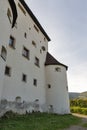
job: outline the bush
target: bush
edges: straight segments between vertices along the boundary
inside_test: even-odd
[[[82,108],[82,113],[85,115],[87,115],[87,108]]]
[[[72,106],[76,106],[84,108],[87,108],[87,99],[72,99],[74,100],[70,100],[70,104],[71,108]]]
[[[4,119],[5,118],[9,118],[16,117],[18,114],[11,111],[7,111],[2,117]]]
[[[72,113],[77,113],[87,115],[87,108],[75,107],[71,107],[70,109]]]

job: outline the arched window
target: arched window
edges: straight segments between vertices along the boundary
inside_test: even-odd
[[[1,52],[1,56],[6,62],[7,52],[7,51],[4,46],[2,46]]]

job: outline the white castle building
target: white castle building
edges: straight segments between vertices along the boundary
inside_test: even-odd
[[[67,81],[67,76],[66,72],[68,68],[67,66],[61,63],[54,58],[48,51],[48,43],[50,40],[49,36],[47,34],[44,30],[39,22],[27,5],[24,0],[0,0],[0,115],[1,115],[7,111],[11,110],[15,112],[17,112],[21,114],[23,113],[36,111],[45,112],[51,112],[55,113],[64,114],[70,113],[69,104],[68,88]]]

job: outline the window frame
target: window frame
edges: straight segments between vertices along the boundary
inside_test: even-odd
[[[5,68],[5,75],[11,77],[11,67],[10,67],[6,65]]]
[[[1,52],[1,57],[2,57],[4,61],[6,61],[7,53],[7,51],[5,47],[3,46],[2,45]]]
[[[38,67],[40,67],[40,62],[39,58],[35,57],[35,65]]]
[[[60,67],[56,67],[55,70],[57,72],[61,72],[61,68]]]
[[[23,47],[22,56],[23,56],[29,60],[30,58],[30,52],[24,45]]]
[[[25,32],[24,34],[24,38],[27,39],[27,33]]]
[[[33,39],[32,44],[36,49],[36,43]]]
[[[10,34],[9,42],[9,46],[14,49],[15,49],[15,45],[16,41],[14,37],[11,35]]]
[[[40,48],[44,51],[46,51],[46,50],[45,46],[43,46]]]
[[[48,86],[48,89],[51,89],[51,84],[46,85]]]
[[[22,81],[26,83],[27,81],[27,75],[23,73],[22,76]]]
[[[37,79],[34,78],[33,81],[33,85],[37,87]]]

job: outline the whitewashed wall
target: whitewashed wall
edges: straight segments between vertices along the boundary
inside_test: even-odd
[[[12,49],[8,44],[9,40],[7,38],[6,40],[7,46],[6,44],[7,50],[7,56],[6,65],[10,67],[11,67],[11,77],[5,75],[4,78],[3,88],[2,99],[6,99],[9,101],[14,101],[17,96],[19,96],[22,98],[22,102],[23,100],[28,101],[34,101],[39,98],[39,102],[42,104],[46,103],[45,86],[45,82],[44,65],[48,48],[48,40],[44,41],[44,37],[45,37],[39,29],[39,34],[34,28],[34,22],[31,18],[27,12],[26,13],[26,17],[23,13],[18,6],[18,1],[16,1],[17,8],[18,14],[17,24],[17,28],[14,27],[10,32],[9,36],[12,35],[16,40],[15,49]],[[24,57],[22,55],[23,46],[30,50],[30,59],[28,60]],[[38,67],[34,64],[35,62],[35,55],[40,61],[40,67]],[[27,76],[27,81],[25,84],[22,80],[22,73],[26,74]],[[33,84],[33,80],[34,78],[37,79],[37,86],[36,88]],[[46,51],[42,51],[42,53],[40,53],[41,47],[45,45]],[[37,47],[35,48],[32,44],[32,40],[36,41],[35,42]],[[26,32],[27,34],[27,38],[24,37],[24,33]],[[7,25],[5,29],[7,30],[8,26]],[[7,17],[7,15],[3,17]],[[6,7],[6,4],[5,5]],[[5,39],[5,36],[4,37]]]
[[[6,63],[1,56],[1,51],[3,45],[7,51],[7,46],[9,39],[9,34],[10,36],[11,27],[7,16],[7,12],[8,6],[10,9],[10,7],[7,0],[0,0],[0,101],[1,99],[2,90],[3,86],[4,76],[5,67]]]
[[[45,103],[46,105],[46,99],[48,106],[53,104],[54,112],[59,113],[69,113],[69,112],[68,91],[66,90],[67,82],[66,75],[66,71],[64,67],[61,67],[62,70],[61,73],[55,72],[54,70],[56,66],[46,66],[46,70],[44,64],[45,64],[46,56],[48,49],[48,43],[47,38],[45,41],[44,39],[45,37],[39,29],[39,33],[35,30],[34,25],[35,24],[27,12],[26,13],[26,17],[23,13],[18,6],[18,0],[15,0],[17,8],[18,14],[17,22],[17,26],[12,29],[11,30],[11,25],[8,19],[7,15],[7,11],[8,7],[11,11],[9,4],[7,0],[0,0],[0,53],[1,51],[2,44],[6,49],[7,50],[7,54],[6,63],[0,56],[0,100],[6,99],[8,102],[5,101],[5,105],[4,107],[7,112],[7,108],[10,110],[10,106],[15,112],[19,112],[20,108],[21,109],[21,113],[25,113],[26,111],[26,104],[27,106],[27,110],[30,106],[32,107],[36,99],[40,100],[39,101],[38,103],[39,103],[42,109],[46,110]],[[30,59],[28,60],[24,57],[22,56],[23,46],[30,50]],[[15,39],[15,49],[11,48],[9,45],[9,39],[10,35],[14,37]],[[4,74],[6,65],[10,67],[11,67],[11,77],[7,76]],[[38,67],[34,64],[35,62],[35,57],[39,58],[40,62],[40,67]],[[21,97],[21,103],[22,104],[17,104],[14,102],[16,97],[19,97],[17,96]],[[22,75],[23,73],[27,75],[27,81],[26,83],[22,81]],[[37,86],[36,88],[33,84],[33,79],[37,79]],[[50,89],[47,88],[47,84],[51,84],[52,88]],[[36,49],[32,44],[32,39],[36,44]],[[23,37],[25,32],[26,32],[27,36],[27,38]],[[45,47],[45,51],[41,50],[43,45]],[[3,101],[0,110],[3,110]],[[18,110],[18,105],[20,106]],[[30,111],[30,107],[28,111]],[[4,4],[4,9],[3,7]]]
[[[46,91],[47,89],[46,93],[47,92],[46,96],[47,98],[47,102],[48,106],[52,105],[53,107],[53,112],[63,114],[71,112],[69,110],[69,100],[67,86],[67,81],[66,72],[66,68],[62,66],[54,65],[49,65],[47,66],[46,67],[46,74],[47,84]],[[62,72],[59,72],[55,71],[55,69],[56,67],[60,67],[61,71]],[[52,85],[51,86],[51,88],[48,88],[48,84]]]

